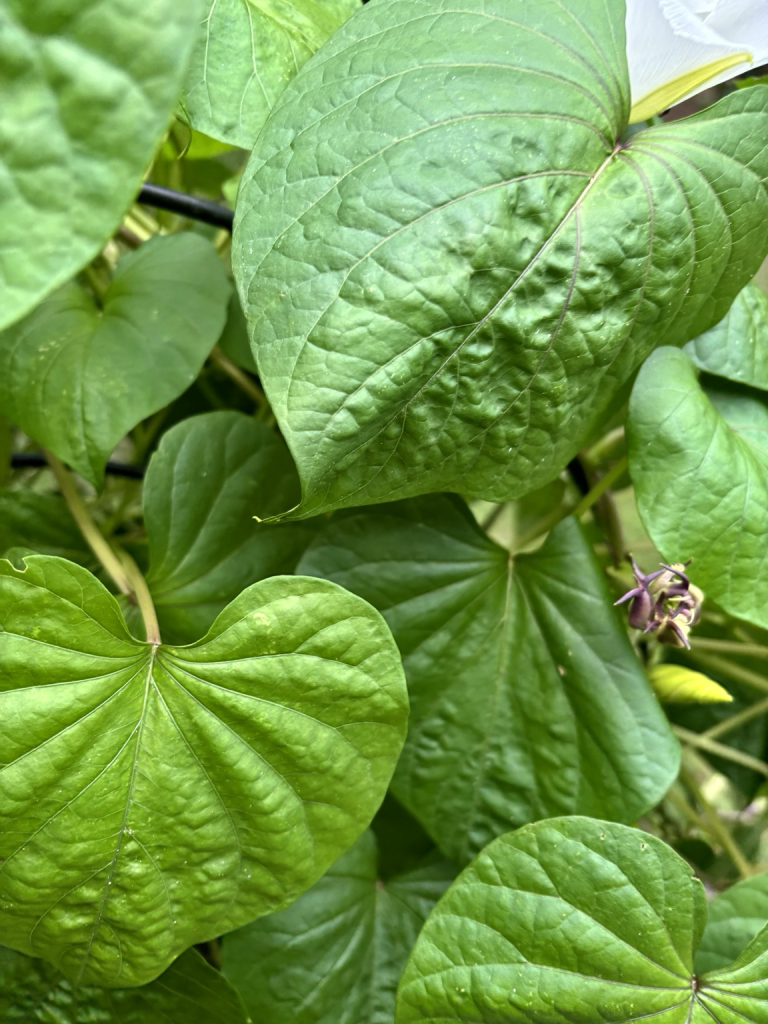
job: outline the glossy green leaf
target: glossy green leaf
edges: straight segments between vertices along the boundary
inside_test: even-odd
[[[144,512],[150,550],[148,581],[158,615],[163,640],[188,644],[203,635],[223,608],[246,587],[270,576],[293,572],[300,557],[317,530],[315,523],[291,523],[272,525],[255,521],[254,516],[265,518],[298,501],[299,487],[296,472],[284,442],[271,429],[238,412],[220,411],[186,419],[166,433],[151,460],[144,484]]]
[[[105,462],[120,439],[142,419],[174,400],[191,384],[223,329],[230,290],[223,264],[212,245],[197,234],[185,233],[152,240],[122,258],[100,309],[88,292],[72,283],[39,306],[32,315],[0,336],[0,409],[20,427],[95,485],[101,484]]]
[[[678,349],[664,348],[654,353],[640,371],[632,394],[628,424],[629,463],[641,518],[654,544],[669,562],[694,558],[690,571],[693,581],[729,613],[768,627],[768,574],[763,569],[767,555],[765,540],[768,535],[768,406],[755,397],[704,393],[688,355]]]
[[[360,0],[208,0],[208,11],[195,47],[186,84],[186,109],[192,126],[205,134],[250,150],[262,126],[277,99],[300,68],[346,19],[361,8]]]
[[[184,949],[285,905],[313,883],[363,831],[383,798],[406,731],[407,696],[396,646],[379,615],[365,602],[324,581],[279,576],[250,587],[225,609],[204,639],[189,647],[151,646],[130,637],[115,600],[88,571],[58,558],[31,556],[23,573],[0,560],[0,746],[3,762],[0,772],[0,932],[6,945],[53,962],[73,981],[120,987],[151,981]]]
[[[768,297],[756,284],[751,283],[739,295],[725,318],[716,326],[687,344],[685,350],[697,367],[712,374],[755,387],[768,390]]]
[[[427,916],[456,874],[449,862],[436,859],[384,883],[378,875],[376,837],[369,831],[339,860],[316,885],[285,910],[247,926],[224,938],[222,963],[225,974],[242,995],[252,1017],[262,1024],[393,1024],[396,988],[403,968]]]
[[[134,0],[0,0],[0,199],[4,212],[0,227],[0,328],[18,320],[93,258],[118,225],[137,192],[155,146],[174,108],[197,31],[202,5],[198,0],[142,0],[139,17]]]
[[[737,883],[715,897],[709,905],[707,926],[696,954],[695,963],[697,971],[702,972],[723,968],[740,955],[748,945],[768,924],[768,873],[762,873]]]
[[[577,12],[561,0],[375,0],[334,36],[297,76],[275,106],[242,180],[236,214],[233,265],[264,387],[299,469],[303,490],[302,515],[444,489],[491,500],[511,500],[553,479],[583,442],[595,418],[655,344],[686,342],[721,319],[767,253],[768,89],[743,90],[691,119],[650,128],[622,142],[629,106],[622,2],[580,0]]]
[[[664,663],[653,666],[648,672],[649,680],[654,691],[662,703],[724,703],[733,702],[733,697],[724,688],[704,674],[674,663]]]
[[[30,490],[0,489],[0,556],[13,547],[25,547],[38,553],[55,555],[82,563],[94,563],[93,556],[71,516],[63,499],[58,495],[37,493]]]
[[[554,814],[587,813],[631,821],[660,800],[678,772],[679,749],[617,616],[591,550],[574,519],[563,520],[539,551],[514,558],[482,534],[461,502],[433,496],[344,517],[326,527],[301,560],[298,571],[329,578],[364,597],[384,614],[403,655],[412,708],[408,739],[393,782],[393,791],[451,858],[462,863],[508,828]]]
[[[219,972],[209,966],[199,954],[191,950],[183,954],[155,981],[143,987],[113,990],[87,986],[76,989],[49,963],[0,947],[0,1018],[7,1024],[150,1024],[248,1024],[248,1018],[239,996]]]
[[[694,976],[693,956],[706,920],[705,891],[682,858],[657,838],[632,828],[584,818],[542,821],[496,840],[462,873],[432,913],[423,930],[401,981],[396,1018],[398,1024],[621,1024],[651,1020],[664,1024],[763,1024],[768,1010],[768,929],[738,962],[713,975]]]

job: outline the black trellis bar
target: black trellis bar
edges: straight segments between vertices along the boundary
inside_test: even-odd
[[[12,469],[42,468],[48,465],[46,458],[42,453],[25,453],[12,453],[11,463]],[[110,461],[105,465],[107,474],[135,479],[143,479],[144,469],[140,466]]]
[[[137,203],[158,208],[222,228],[231,232],[233,224],[233,212],[227,208],[214,202],[151,183],[143,183],[137,199]]]

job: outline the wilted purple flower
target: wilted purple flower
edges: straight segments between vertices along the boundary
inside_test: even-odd
[[[690,648],[688,637],[691,627],[698,621],[703,595],[690,581],[684,570],[689,563],[662,564],[662,569],[644,575],[632,558],[632,565],[636,586],[621,597],[615,604],[631,601],[629,612],[629,623],[633,628],[642,629],[644,633],[655,632],[660,642]]]

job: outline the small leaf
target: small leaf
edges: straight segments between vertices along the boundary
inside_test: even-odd
[[[494,837],[517,825],[558,813],[602,813],[631,822],[661,799],[678,772],[679,749],[610,601],[603,575],[575,519],[563,520],[537,552],[513,558],[480,531],[462,502],[434,496],[346,516],[328,525],[301,560],[298,571],[331,579],[366,598],[385,615],[401,650],[413,706],[408,737],[393,783],[393,791],[449,857],[462,864]]]
[[[143,987],[110,990],[87,986],[76,989],[52,965],[0,947],[0,1015],[6,1024],[35,1024],[125,1024],[250,1024],[239,996],[220,973],[208,965],[200,955],[192,950],[185,952],[155,981]]]
[[[646,129],[624,140],[630,103],[623,2],[579,0],[578,9],[559,0],[421,0],[372,3],[340,29],[294,79],[275,105],[241,181],[235,220],[233,267],[263,385],[298,468],[304,497],[296,516],[444,490],[495,501],[514,499],[554,479],[584,442],[596,418],[655,345],[684,343],[720,321],[767,252],[768,88],[741,90],[694,117]]]
[[[4,214],[0,223],[0,327],[4,328],[29,312],[44,297],[63,284],[93,258],[116,228],[135,196],[158,139],[165,128],[177,98],[196,34],[202,7],[200,0],[142,0],[139,18],[134,0],[33,0],[0,0],[0,151],[3,155],[2,191]]]
[[[687,344],[684,350],[699,368],[709,373],[768,391],[768,297],[756,284],[752,283],[739,294],[727,315],[719,324]]]
[[[639,374],[631,397],[628,424],[629,465],[641,517],[652,541],[668,561],[694,560],[691,570],[693,581],[729,613],[764,627],[768,626],[768,574],[760,569],[765,559],[765,539],[768,534],[768,406],[756,397],[719,393],[704,393],[688,355],[677,349],[661,348],[648,359]]]
[[[121,438],[141,420],[175,399],[192,383],[221,332],[230,291],[223,264],[210,243],[198,235],[186,233],[151,240],[121,259],[101,310],[81,287],[71,284],[41,305],[32,315],[0,336],[0,406],[11,420],[95,485],[100,485],[107,458]]]
[[[291,79],[305,62],[350,15],[361,9],[361,0],[213,0],[194,49],[186,84],[186,110],[193,127],[209,136],[250,150],[270,110]]]
[[[144,484],[144,512],[150,550],[148,581],[157,610],[164,639],[187,644],[204,634],[224,607],[246,587],[266,577],[293,572],[300,557],[317,530],[318,523],[290,523],[275,525],[255,521],[254,516],[264,519],[297,502],[299,495],[298,477],[284,442],[270,428],[234,411],[220,411],[186,419],[165,433],[149,465]]]
[[[397,985],[405,962],[429,913],[456,873],[448,861],[435,859],[383,883],[377,871],[377,843],[370,831],[341,857],[318,883],[288,908],[224,937],[222,962],[224,974],[240,992],[255,1021],[268,1024],[393,1024]]]
[[[696,954],[695,965],[700,973],[725,967],[740,955],[748,945],[768,924],[768,873],[761,873],[737,883],[715,897],[709,905],[707,926]]]
[[[495,840],[456,880],[429,917],[403,975],[397,1003],[396,1024],[595,1024],[629,1024],[650,1019],[667,1024],[764,1024],[768,1000],[766,973],[767,928],[737,962],[712,975],[695,976],[692,960],[707,918],[704,888],[681,857],[655,837],[625,826],[583,818],[565,818],[539,822]]]
[[[677,664],[666,663],[653,666],[648,672],[649,680],[656,695],[662,703],[713,703],[732,702],[733,698],[724,688],[704,674]]]
[[[150,982],[185,948],[283,907],[314,882],[365,829],[384,795],[406,732],[407,696],[396,646],[380,616],[363,601],[324,581],[281,576],[251,586],[226,608],[203,639],[188,647],[152,646],[130,637],[114,598],[87,571],[62,559],[31,555],[23,572],[0,560],[0,747],[4,763],[0,771],[0,932],[6,945],[53,962],[73,981],[119,987]]]

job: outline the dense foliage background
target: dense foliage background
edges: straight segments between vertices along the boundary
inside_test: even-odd
[[[768,252],[768,88],[756,78],[725,85],[666,117],[630,127],[624,0],[401,0],[144,0],[0,0],[0,815],[0,1018],[7,1021],[220,1024],[494,1024],[763,1023],[768,1013],[768,303],[759,269]]]

